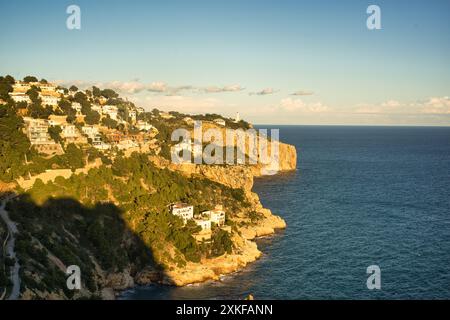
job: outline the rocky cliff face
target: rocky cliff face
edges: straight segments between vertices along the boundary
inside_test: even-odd
[[[265,169],[273,166],[272,164],[262,165],[264,164],[248,165],[198,165],[190,163],[178,164],[173,164],[166,160],[156,157],[152,157],[151,160],[159,166],[163,167],[167,167],[172,170],[176,170],[188,175],[196,174],[201,175],[213,181],[223,184],[232,188],[241,188],[249,192],[253,186],[253,178],[264,175],[267,170]],[[295,146],[290,145],[283,143],[279,143],[279,154],[278,165],[279,171],[289,171],[296,170],[297,158],[297,154]]]
[[[229,187],[243,189],[246,199],[250,204],[250,208],[237,214],[234,221],[238,223],[238,233],[233,233],[233,243],[235,248],[232,254],[225,254],[219,257],[211,259],[204,259],[199,263],[188,262],[186,266],[182,267],[172,266],[164,275],[158,274],[151,270],[141,272],[136,279],[137,283],[143,284],[156,281],[162,283],[180,286],[210,280],[218,280],[222,275],[235,272],[261,257],[261,253],[253,240],[257,237],[273,234],[279,229],[286,229],[286,223],[282,218],[274,214],[268,209],[263,207],[257,194],[252,192],[254,176],[260,176],[264,174],[264,166],[259,165],[253,166],[244,165],[228,166],[184,164],[175,165],[162,160],[152,159],[160,166],[167,167],[172,170],[176,170],[188,175],[198,174]],[[280,143],[279,162],[280,171],[296,170],[297,156],[295,147],[284,143]],[[259,219],[250,223],[248,215],[249,211],[258,213]]]

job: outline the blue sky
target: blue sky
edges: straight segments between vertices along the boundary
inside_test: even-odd
[[[450,1],[363,1],[255,1],[110,1],[12,1],[0,0],[0,39],[2,46],[0,53],[0,74],[11,74],[17,78],[30,74],[65,83],[78,83],[80,87],[94,84],[113,87],[138,104],[148,108],[156,107],[190,113],[216,112],[231,116],[238,111],[246,119],[255,123],[302,124],[450,125]],[[382,30],[368,30],[366,26],[367,8],[371,3],[381,7]],[[67,30],[66,25],[66,7],[76,3],[81,9],[81,30]]]

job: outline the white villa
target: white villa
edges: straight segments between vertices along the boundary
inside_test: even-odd
[[[32,84],[20,81],[17,81],[12,85],[14,92],[24,92],[28,91],[31,87]]]
[[[27,94],[23,93],[20,93],[14,92],[9,94],[12,99],[17,103],[22,102],[31,103],[31,100]]]
[[[221,205],[216,205],[214,209],[215,210],[205,211],[201,213],[204,215],[209,216],[209,218],[211,222],[216,224],[219,226],[223,226],[225,223],[225,213],[223,210],[223,206]]]
[[[178,216],[182,218],[186,225],[187,221],[193,219],[193,217],[194,207],[185,203],[176,203],[171,206],[172,212],[172,214]]]
[[[101,106],[97,104],[93,104],[91,107],[92,110],[98,112],[101,116],[102,112],[102,108]]]
[[[108,115],[111,119],[115,120],[119,119],[117,117],[118,113],[118,109],[116,106],[112,105],[104,105],[102,108],[102,113]]]
[[[61,136],[65,139],[75,139],[79,137],[79,133],[78,130],[75,125],[70,124],[66,124],[61,126],[62,130]]]
[[[82,107],[80,103],[76,102],[72,102],[71,106],[77,113],[77,115],[81,114],[81,111]]]
[[[159,114],[161,118],[166,119],[170,119],[175,117],[173,116],[169,113],[168,112],[164,112],[160,111]]]
[[[23,119],[25,123],[26,127],[26,133],[32,145],[47,144],[54,144],[54,141],[50,139],[48,132],[49,125],[47,120],[41,119],[36,119],[28,117],[24,117]]]
[[[46,95],[48,94],[39,93],[39,95],[42,101],[42,105],[46,106],[44,105],[56,106],[58,105],[59,97],[58,97],[54,95]]]
[[[195,124],[194,123],[194,120],[190,117],[186,117],[184,118],[183,119],[183,120],[186,124],[191,125]]]
[[[136,126],[138,129],[142,131],[142,130],[147,131],[151,130],[153,127],[154,126],[144,121],[140,120],[138,122],[137,120]]]
[[[134,148],[140,146],[135,142],[130,139],[126,139],[124,140],[120,140],[118,144],[117,143],[117,148],[120,150],[126,150],[132,148]]]
[[[97,126],[91,125],[86,125],[81,128],[81,129],[83,133],[93,140],[98,135],[99,131]]]
[[[98,135],[94,137],[92,144],[94,147],[95,148],[101,150],[109,150],[111,147],[111,145],[107,143],[103,142],[100,135]]]
[[[67,123],[66,121],[67,117],[68,116],[54,115],[53,114],[49,116],[49,118],[48,122],[50,126],[61,126]]]
[[[137,119],[137,112],[135,110],[129,109],[128,110],[128,115],[130,119],[133,122],[131,123],[135,123]]]
[[[223,227],[225,223],[225,213],[222,205],[216,205],[214,210],[201,212],[200,216],[193,217],[194,207],[191,205],[184,203],[171,204],[172,214],[178,216],[182,218],[185,225],[188,220],[193,220],[197,225],[201,227],[201,234],[210,233],[213,223],[219,226],[219,227]]]
[[[55,92],[57,87],[57,86],[51,83],[39,83],[37,86],[43,91],[48,91]]]
[[[218,118],[219,119],[215,119],[214,122],[219,125],[221,126],[225,126],[226,124],[225,120]]]
[[[211,220],[205,219],[194,219],[194,222],[203,229],[201,230],[203,231],[210,231],[211,229]]]

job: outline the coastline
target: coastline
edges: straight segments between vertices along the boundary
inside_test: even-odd
[[[181,287],[211,281],[220,281],[221,277],[239,272],[260,258],[262,254],[257,245],[256,240],[261,237],[273,235],[279,230],[285,229],[287,225],[283,218],[272,213],[270,209],[263,207],[257,194],[252,190],[255,177],[265,176],[263,167],[255,167],[237,166],[227,168],[212,166],[184,164],[180,165],[173,165],[162,163],[160,159],[153,158],[152,161],[157,165],[181,172],[186,175],[199,174],[209,179],[234,188],[244,188],[246,199],[250,202],[253,209],[260,214],[261,218],[255,224],[239,227],[232,240],[236,250],[231,254],[227,254],[214,258],[202,259],[199,263],[189,262],[183,267],[174,266],[162,273],[151,270],[141,270],[134,278],[133,285],[117,290],[112,288],[109,292],[114,291],[114,300],[125,291],[136,286],[143,286],[155,284]],[[281,143],[281,169],[276,175],[296,170],[297,153],[294,146]]]

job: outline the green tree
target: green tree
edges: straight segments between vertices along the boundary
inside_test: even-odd
[[[62,131],[61,127],[59,126],[51,126],[50,128],[49,126],[48,132],[51,138],[57,143],[61,143],[62,141],[62,139],[60,135]]]
[[[91,125],[98,124],[100,120],[100,114],[97,112],[92,110],[87,113],[85,118],[84,120],[86,124]]]
[[[106,98],[110,99],[117,98],[119,96],[114,90],[110,89],[105,89],[101,91],[101,95]]]
[[[65,157],[67,166],[69,166],[72,170],[83,167],[84,166],[83,155],[83,151],[76,146],[75,144],[71,143],[67,146],[67,147],[65,151]]]
[[[112,119],[111,119],[109,115],[108,115],[102,119],[102,124],[110,129],[116,129],[118,124],[116,120]]]
[[[34,82],[38,82],[38,79],[34,76],[28,76],[24,77],[23,81],[27,83]]]
[[[0,180],[6,181],[10,181],[17,178],[26,172],[26,167],[24,164],[26,154],[30,148],[30,144],[28,139],[22,131],[23,125],[22,119],[17,116],[14,109],[9,105],[2,107],[2,112],[0,114]]]

